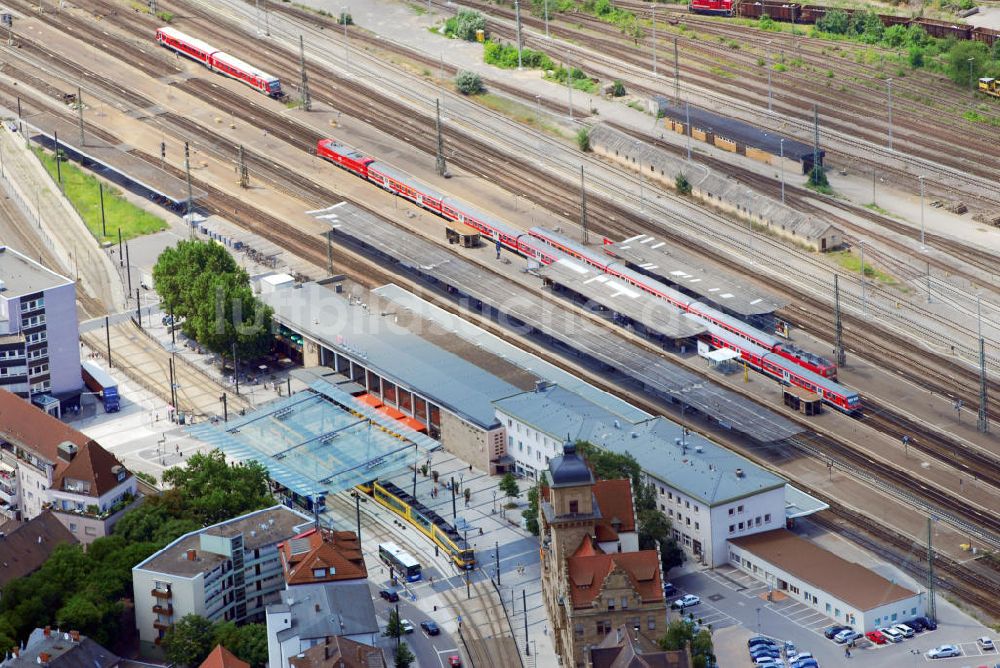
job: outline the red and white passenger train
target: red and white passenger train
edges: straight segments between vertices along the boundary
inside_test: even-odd
[[[281,97],[282,93],[279,79],[260,70],[255,67],[196,38],[191,37],[180,31],[170,27],[164,27],[157,30],[156,39],[159,44],[199,62],[212,70],[238,80],[271,97]]]
[[[485,238],[543,264],[549,264],[563,256],[571,256],[665,301],[704,324],[707,330],[703,338],[717,348],[726,347],[739,351],[742,360],[754,368],[784,383],[799,386],[821,395],[826,402],[847,413],[854,414],[862,410],[858,392],[834,382],[836,367],[828,376],[817,371],[813,355],[806,356],[797,349],[785,350],[788,345],[776,337],[693,299],[658,281],[626,267],[621,261],[585,247],[561,235],[539,227],[523,232],[477,209],[466,202],[442,194],[406,173],[333,139],[321,139],[317,145],[317,155],[377,185],[449,220],[463,223],[477,229]]]

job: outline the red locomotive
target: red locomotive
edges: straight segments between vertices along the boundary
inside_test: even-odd
[[[240,81],[267,95],[277,98],[282,95],[279,79],[260,70],[251,65],[200,40],[189,36],[182,32],[170,27],[164,27],[157,30],[156,39],[159,44],[201,63],[210,69]]]

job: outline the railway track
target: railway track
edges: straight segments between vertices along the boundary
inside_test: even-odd
[[[964,145],[967,138],[957,134],[949,145],[929,138],[948,134],[947,129],[908,125],[905,118],[899,123],[900,111],[894,113],[894,130],[910,129],[907,140],[924,148],[907,156],[883,147],[885,130],[869,126],[858,130],[858,119],[871,119],[872,101],[851,106],[850,94],[840,90],[837,94],[827,93],[808,81],[797,81],[782,89],[785,94],[778,102],[785,120],[810,137],[812,125],[811,103],[821,102],[826,137],[834,127],[837,141],[852,148],[851,158],[872,166],[874,154],[883,159],[878,168],[886,172],[885,162],[908,158],[918,173],[937,173],[940,187],[953,190],[940,179],[947,177],[975,188],[977,198],[995,206],[1000,203],[989,180],[998,178],[996,171],[969,160],[955,159],[953,146]],[[768,99],[767,79],[753,58],[720,44],[681,34],[676,37],[685,41],[683,54],[687,62],[682,73],[684,80],[698,83],[697,94],[715,99],[726,107],[732,106],[757,114]],[[549,33],[561,39],[560,52],[574,54],[574,65],[585,61],[600,69],[608,78],[622,78],[622,61],[647,72],[651,67],[651,45],[643,36],[643,46],[629,44],[616,28],[586,13],[578,12],[568,16],[565,23],[550,18]],[[510,41],[515,41],[512,10],[480,0],[463,0],[462,5],[503,19],[505,23],[489,22],[490,32]],[[663,94],[669,81],[647,75],[638,80],[634,72],[624,79],[631,90],[645,94]],[[540,35],[544,23],[539,18],[522,16],[522,22],[540,32],[524,35],[524,44],[542,51],[551,50],[551,42]],[[742,59],[742,68],[738,73],[727,67],[732,59]],[[436,0],[436,4],[447,11],[457,11],[457,6]],[[981,151],[973,144],[963,155],[978,155]],[[912,183],[913,173],[899,172]],[[661,35],[668,34],[669,25],[663,24]],[[584,51],[579,44],[587,44],[592,50]],[[803,106],[804,91],[810,92]],[[786,71],[781,77],[792,75]]]
[[[273,232],[269,235],[265,235],[284,245],[301,246],[303,250],[308,250],[305,255],[310,257],[319,264],[322,264],[323,252],[323,245],[320,239],[303,233],[289,235],[289,226],[283,224],[279,221],[269,220],[265,218],[263,223],[255,223],[256,231],[271,230],[280,230],[280,234]],[[232,208],[238,208],[242,206],[238,199],[234,198],[226,199],[213,199],[210,205],[218,207],[220,212],[227,213]],[[199,186],[208,188],[208,184],[199,184]],[[220,194],[216,192],[212,192],[213,197]],[[312,189],[311,185],[308,189]]]

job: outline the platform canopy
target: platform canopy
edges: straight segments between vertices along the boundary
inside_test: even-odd
[[[829,508],[828,504],[794,487],[790,484],[785,485],[785,511],[786,519],[793,519],[808,516]]]
[[[267,468],[272,479],[300,496],[312,498],[349,489],[357,484],[388,476],[411,464],[425,461],[430,451],[440,447],[438,443],[404,423],[376,410],[324,380],[316,380],[310,387],[289,397],[282,398],[254,412],[223,424],[206,423],[190,427],[188,431],[192,436],[222,450],[228,457],[241,462],[257,461]]]
[[[723,363],[740,357],[740,353],[738,351],[728,348],[722,348],[713,350],[704,355],[709,361],[715,364]]]

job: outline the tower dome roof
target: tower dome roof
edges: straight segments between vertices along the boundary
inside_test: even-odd
[[[563,455],[552,459],[549,464],[552,487],[576,486],[594,483],[594,478],[584,459],[577,453],[575,445],[568,438],[563,447]]]

